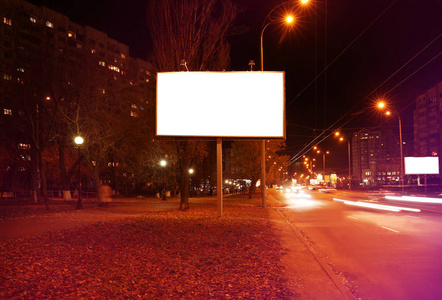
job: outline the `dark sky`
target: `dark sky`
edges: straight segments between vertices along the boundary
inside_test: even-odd
[[[367,109],[375,98],[390,90],[388,97],[395,109],[400,110],[405,136],[412,138],[412,123],[413,99],[442,80],[442,55],[427,63],[442,51],[442,36],[426,49],[423,49],[442,33],[442,0],[375,0],[365,1],[345,0],[311,1],[309,9],[303,9],[295,29],[289,32],[273,24],[266,29],[264,36],[264,54],[265,70],[286,71],[287,109],[287,141],[293,154],[303,145],[309,142],[314,136],[349,112],[366,111],[344,126],[353,131],[365,126],[378,126],[386,119]],[[146,58],[149,51],[149,37],[146,25],[145,7],[148,0],[31,0],[34,4],[46,6],[67,15],[75,22],[89,25],[107,33],[111,37],[129,45],[133,56]],[[230,37],[231,48],[232,70],[248,70],[248,61],[254,59],[259,70],[259,42],[261,27],[268,12],[282,1],[268,0],[235,0],[243,10],[237,19],[237,25],[246,25],[250,31],[238,36]],[[319,73],[341,53],[342,54],[315,83],[315,75]],[[421,51],[423,51],[400,71],[401,66]],[[420,68],[417,73],[399,85],[398,84]],[[382,85],[380,84],[396,72],[395,76]],[[360,34],[378,17],[365,33]],[[355,43],[342,53],[359,35]],[[373,96],[363,99],[376,90]],[[349,109],[359,104],[353,111]],[[390,126],[398,126],[393,122]],[[315,34],[315,21],[317,29]]]

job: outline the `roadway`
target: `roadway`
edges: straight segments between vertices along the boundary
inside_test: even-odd
[[[333,198],[341,199],[362,200],[368,203],[381,199],[378,194],[356,193],[349,191],[337,191],[326,193],[305,190],[301,193],[296,193],[288,196],[282,191],[269,191],[269,195],[286,204],[284,208],[279,209],[283,215],[297,230],[304,241],[330,272],[334,273],[351,292],[356,299],[442,299],[442,214],[431,211],[384,211],[350,205],[340,201],[334,201]]]

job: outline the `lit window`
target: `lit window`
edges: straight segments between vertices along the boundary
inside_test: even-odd
[[[26,149],[31,149],[31,145],[29,144],[23,143],[19,143],[18,146],[19,149],[28,150]]]
[[[4,115],[11,115],[12,117],[12,109],[6,109],[5,107],[4,111]]]
[[[37,21],[35,17],[31,16],[30,19],[30,20],[32,23],[36,23]]]
[[[130,112],[131,117],[133,117],[137,118],[138,117],[138,113],[133,111]]]
[[[131,107],[135,109],[137,109],[138,108],[136,104],[131,104]]]
[[[149,79],[146,79],[146,82],[149,82]]]
[[[118,72],[120,72],[120,69],[118,67],[111,65],[110,65],[107,67],[111,70]]]
[[[46,21],[46,26],[50,28],[54,28],[54,26],[53,22],[49,21]]]
[[[99,65],[105,67],[106,65],[107,64],[103,61],[99,61]]]
[[[3,24],[10,25],[11,27],[12,23],[12,20],[8,18],[4,17],[3,22],[5,23]]]
[[[102,89],[102,94],[105,94],[106,93],[105,89]]]
[[[68,37],[71,38],[77,39],[76,38],[76,33],[75,33],[71,31],[68,32]]]
[[[24,73],[24,68],[19,67],[18,69],[17,67],[17,71],[23,73]]]
[[[91,49],[91,54],[97,53],[96,52],[96,50],[95,49]]]
[[[77,49],[83,48],[82,47],[82,45],[78,43],[76,45]]]
[[[12,76],[7,74],[4,74],[3,79],[8,80],[12,80]]]
[[[125,54],[121,53],[121,58],[125,59],[126,58]]]

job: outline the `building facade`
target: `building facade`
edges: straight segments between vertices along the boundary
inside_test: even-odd
[[[22,0],[0,0],[0,145],[0,158],[8,157],[0,162],[0,189],[12,189],[11,184],[18,177],[20,187],[30,187],[31,173],[38,173],[41,165],[34,165],[38,159],[34,154],[36,148],[43,148],[44,135],[54,123],[60,132],[64,124],[56,124],[57,119],[50,121],[56,110],[63,110],[64,118],[75,121],[71,118],[81,118],[80,107],[85,114],[96,110],[98,117],[108,115],[112,112],[125,114],[136,119],[149,105],[153,106],[155,102],[155,86],[152,65],[144,60],[130,56],[128,46],[110,37],[105,33],[91,27],[73,22],[66,16],[48,8],[34,5]],[[143,87],[143,92],[133,92],[133,87]],[[121,94],[131,89],[126,96]],[[75,125],[70,131],[75,131]]]
[[[439,83],[421,95],[416,100],[416,108],[414,112],[414,155],[419,157],[430,156],[439,156],[439,170],[441,170],[442,164],[440,157],[442,150],[442,143],[441,139],[442,135],[442,82]]]
[[[351,144],[352,170],[352,181],[360,186],[393,185],[398,185],[400,182],[400,163],[399,136],[395,130],[390,128],[376,130],[366,129],[361,130],[353,135]],[[404,151],[408,153],[407,143],[404,141]]]

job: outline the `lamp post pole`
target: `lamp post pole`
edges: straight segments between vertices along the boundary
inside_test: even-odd
[[[162,168],[163,185],[162,194],[162,200],[166,200],[166,196],[165,181],[165,167],[167,163],[166,160],[162,160],[161,159],[160,164]]]
[[[266,183],[266,169],[265,148],[265,139],[263,139],[261,143],[261,178],[260,182],[262,199],[262,207],[265,208],[266,206],[266,189],[265,191]],[[263,35],[266,28],[273,22],[270,22],[264,26],[261,32],[260,39],[260,49],[261,67],[261,71],[264,71],[263,62]]]
[[[404,164],[403,149],[402,130],[401,119],[399,114],[396,115],[398,115],[399,127],[400,149],[400,169],[401,175],[400,173],[401,179],[401,188],[403,194],[404,192]]]
[[[349,187],[350,191],[352,189],[351,184],[351,150],[350,143],[349,139],[347,139],[348,145],[348,156],[349,172]]]
[[[74,140],[78,148],[78,175],[79,181],[78,196],[78,200],[76,209],[83,209],[84,207],[81,194],[82,193],[81,178],[81,150],[80,146],[83,144],[84,140],[81,136],[77,136]]]

